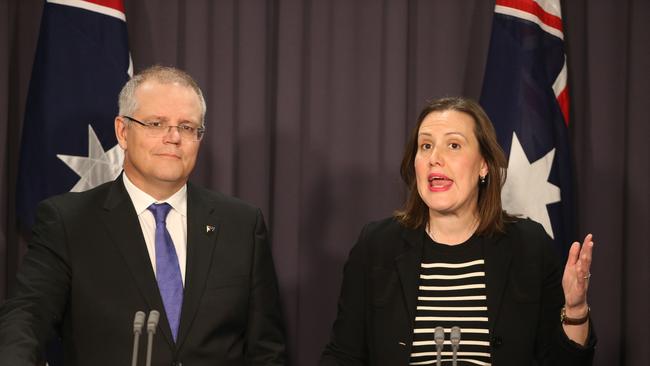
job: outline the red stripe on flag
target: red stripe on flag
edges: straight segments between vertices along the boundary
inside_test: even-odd
[[[569,104],[568,87],[567,85],[560,93],[556,98],[559,105],[564,118],[565,125],[568,127],[569,125]]]
[[[123,13],[125,13],[124,4],[123,5],[123,0],[84,0],[84,1],[96,4],[101,6],[108,7],[114,9]]]
[[[536,2],[531,0],[497,0],[495,5],[499,5],[512,8],[532,14],[541,20],[545,24],[560,31],[563,31],[562,20],[561,18],[547,12]]]

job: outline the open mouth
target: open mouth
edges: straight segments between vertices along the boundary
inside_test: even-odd
[[[428,177],[429,188],[433,190],[445,190],[450,187],[453,182],[454,181],[444,175],[433,173],[435,174],[430,174]]]

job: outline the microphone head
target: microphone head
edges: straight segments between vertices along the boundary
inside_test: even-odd
[[[140,334],[144,325],[145,321],[145,313],[142,311],[137,311],[135,314],[133,325],[134,333],[136,333]]]
[[[460,342],[461,338],[461,329],[457,326],[455,326],[451,328],[450,341],[451,339],[452,344],[457,344]]]
[[[444,328],[440,326],[439,326],[435,328],[434,333],[434,340],[436,345],[443,345],[444,341],[444,336],[445,338],[444,332]]]
[[[154,310],[151,310],[148,317],[147,324],[147,331],[150,333],[155,333],[159,320],[160,315],[158,311]]]

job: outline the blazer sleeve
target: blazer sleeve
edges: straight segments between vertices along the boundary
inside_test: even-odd
[[[0,364],[18,366],[36,364],[43,359],[45,344],[56,335],[56,330],[60,327],[69,294],[71,272],[68,264],[65,237],[65,230],[60,213],[51,199],[40,204],[38,209],[32,237],[18,274],[15,293],[0,307]]]
[[[249,365],[283,365],[287,364],[286,355],[285,338],[277,280],[270,248],[268,244],[266,227],[261,213],[258,208],[253,240],[254,244],[253,262],[251,272],[251,286],[247,336],[246,358]]]
[[[552,366],[569,366],[592,365],[596,341],[596,337],[590,318],[589,325],[589,334],[585,347],[570,340],[566,335],[560,321],[560,310],[564,303],[564,295],[562,287],[562,279],[564,267],[549,238],[545,233],[541,225],[537,224],[539,233],[535,233],[541,238],[543,258],[543,299],[541,319],[539,324],[536,351],[536,357],[542,365]]]
[[[356,366],[366,365],[368,361],[367,337],[365,323],[366,316],[365,312],[366,294],[365,262],[367,258],[364,248],[364,237],[368,227],[366,226],[362,231],[358,240],[354,246],[344,267],[342,284],[337,307],[337,316],[332,329],[330,340],[323,353],[319,365],[323,366]]]

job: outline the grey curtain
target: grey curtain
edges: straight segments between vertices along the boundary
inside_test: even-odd
[[[131,51],[136,71],[153,63],[183,67],[196,78],[206,94],[208,130],[192,180],[211,189],[235,195],[261,207],[270,227],[276,267],[279,275],[292,362],[296,365],[314,365],[328,337],[335,311],[343,264],[363,223],[390,215],[401,204],[404,194],[398,171],[405,138],[425,100],[447,95],[479,97],[491,27],[494,1],[414,0],[292,0],[246,1],[125,0]],[[578,233],[595,232],[596,247],[589,301],[600,338],[596,365],[645,364],[650,357],[650,306],[649,159],[650,125],[645,106],[650,99],[650,3],[644,0],[572,0],[564,5],[571,102],[571,143],[574,152],[578,201]],[[0,142],[5,148],[0,151],[0,300],[10,288],[24,248],[15,220],[15,188],[21,125],[43,3],[39,0],[0,0]]]

